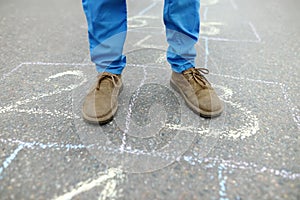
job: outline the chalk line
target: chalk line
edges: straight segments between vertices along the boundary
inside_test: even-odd
[[[123,171],[119,168],[109,168],[106,172],[100,173],[98,178],[94,180],[90,180],[90,179],[86,181],[78,183],[76,187],[69,192],[66,193],[58,197],[54,198],[56,200],[69,200],[78,195],[84,192],[86,192],[98,186],[102,186],[106,181],[112,180],[112,181],[108,183],[104,189],[101,194],[101,200],[102,196],[105,199],[110,196],[112,197],[116,196],[115,192],[116,186],[119,181],[119,180],[123,180],[125,176],[124,177]]]
[[[227,175],[226,177],[223,173],[223,171],[227,169],[226,166],[224,166],[221,162],[218,167],[218,173],[219,189],[219,196],[220,196],[219,200],[230,200],[227,197],[227,186],[226,188]]]
[[[257,164],[250,162],[243,161],[227,160],[217,157],[198,157],[197,151],[192,154],[194,155],[189,156],[185,155],[178,158],[176,156],[175,158],[178,162],[181,159],[185,161],[191,165],[206,163],[212,163],[214,164],[219,163],[223,163],[223,165],[231,169],[248,170],[253,170],[258,173],[267,173],[284,178],[293,180],[300,179],[300,173],[296,173],[288,170],[283,170],[275,169],[264,166],[260,166]],[[107,151],[111,151],[115,153],[121,153],[119,148],[114,149],[101,146],[95,144],[91,144],[87,146],[83,144],[75,144],[53,143],[27,142],[22,141],[15,139],[6,139],[0,138],[0,142],[5,144],[12,145],[18,144],[18,147],[15,151],[19,152],[18,148],[40,149],[51,149],[60,151],[63,150],[69,151],[70,150],[77,150],[89,148],[99,149],[101,148]],[[170,156],[160,152],[147,152],[148,155],[160,156],[161,158],[165,158],[168,156],[174,159],[171,154]],[[128,154],[129,152],[136,155],[140,155],[140,152],[136,151],[127,151],[125,150]]]
[[[134,46],[140,46],[141,45],[150,38],[153,36],[150,35],[148,35],[133,45]]]
[[[260,41],[256,40],[241,40],[235,39],[221,38],[217,37],[205,36],[200,36],[201,40],[202,39],[208,38],[206,39],[214,41],[227,42],[236,42],[234,43],[238,42],[251,43],[260,43]]]
[[[5,79],[6,77],[10,76],[13,72],[17,71],[21,66],[22,68],[23,63],[20,64],[16,67],[12,69],[12,70],[7,73],[3,74],[3,75],[0,80],[1,81]]]
[[[50,66],[48,65],[57,66],[90,66],[94,64],[88,63],[59,63],[43,62],[22,62],[22,63],[18,65],[18,66],[14,68],[10,71],[2,75],[1,79],[0,80],[1,81],[3,80],[14,73],[14,72],[18,70],[25,65],[43,65]]]
[[[63,92],[71,91],[75,89],[85,83],[87,80],[82,71],[77,70],[73,70],[71,71],[67,71],[59,73],[55,75],[53,75],[45,79],[46,82],[50,82],[52,79],[67,75],[73,75],[77,76],[83,80],[80,83],[76,84],[70,85],[64,88],[57,89],[53,91],[47,93],[43,93],[37,94],[36,95],[32,97],[27,99],[23,98],[20,100],[16,101],[16,102],[5,106],[1,106],[0,109],[0,113],[4,113],[14,111],[20,112],[24,112],[27,110],[26,109],[20,110],[17,108],[23,105],[25,105],[34,101],[36,101],[46,97],[49,97],[55,95],[60,94]],[[32,108],[31,109],[27,109],[30,113],[40,113]],[[51,115],[51,112],[47,111],[44,111],[48,114]],[[58,112],[56,113],[60,113],[62,112]]]
[[[294,122],[297,124],[299,130],[300,128],[300,118],[298,113],[300,112],[298,108],[294,105],[290,99],[286,90],[287,87],[283,84],[279,82],[267,80],[255,79],[250,78],[246,77],[238,77],[230,75],[223,74],[209,73],[214,76],[218,76],[226,78],[235,79],[233,80],[247,81],[259,83],[269,85],[269,84],[273,85],[277,85],[281,87],[283,92],[284,98],[288,101],[286,101],[292,114]],[[128,64],[128,66],[141,67],[145,68],[149,66],[141,64],[140,64]],[[229,103],[233,105],[234,106],[238,106],[236,107],[241,108],[241,105],[238,105],[230,101],[227,101],[227,103]],[[258,124],[255,122],[254,130],[258,130]],[[151,66],[153,68],[164,69],[166,68]],[[207,50],[209,53],[209,50],[207,49],[205,50],[206,54],[204,55],[207,55]],[[230,135],[234,135],[232,130]],[[248,135],[253,135],[250,131]],[[204,67],[207,67],[207,65],[204,65]],[[199,130],[200,132],[203,130]],[[236,132],[237,130],[233,131],[235,132]]]
[[[299,114],[300,112],[298,107],[292,103],[291,99],[289,97],[287,89],[288,87],[284,84],[282,83],[281,85],[280,83],[282,91],[284,99],[285,99],[288,106],[290,113],[291,111],[292,117],[298,128],[299,131],[300,129],[300,118]]]
[[[211,168],[215,167],[220,164],[229,169],[238,170],[252,170],[256,172],[254,173],[268,173],[278,177],[283,177],[281,178],[292,180],[300,179],[300,173],[296,173],[288,170],[278,169],[274,169],[269,167],[263,166],[259,166],[259,165],[252,162],[230,160],[228,160],[217,157],[210,157],[198,158],[195,152],[193,155],[185,155],[181,157],[183,161],[184,161],[194,166],[197,164],[199,165],[201,164],[205,164],[207,168]]]
[[[24,147],[23,145],[19,145],[13,152],[10,156],[5,159],[0,168],[0,176],[4,170],[5,169],[9,166],[16,157],[18,154]]]
[[[151,4],[147,7],[142,10],[138,13],[139,16],[143,15],[150,10],[156,6],[158,2],[157,1],[153,1],[155,2],[151,2],[153,3]]]
[[[132,108],[135,104],[135,102],[137,98],[139,95],[141,87],[144,85],[147,78],[147,72],[145,68],[143,68],[143,75],[144,73],[143,79],[142,79],[140,84],[137,89],[135,94],[132,96],[132,100],[130,102],[126,117],[125,126],[124,133],[123,131],[122,143],[120,149],[123,151],[125,149],[126,145],[126,138],[130,127],[129,127],[130,125],[132,113]],[[129,146],[128,148],[130,148]]]
[[[125,175],[121,170],[120,172],[122,173],[115,174],[117,175],[113,178],[107,181],[107,183],[101,193],[98,199],[101,200],[114,199],[119,198],[121,197],[120,193],[118,194],[116,188],[117,190],[117,185],[118,185],[123,182],[124,182],[125,176]]]
[[[225,25],[221,22],[202,22],[201,25],[200,35],[205,35],[212,36],[219,35],[221,31],[219,27],[217,26]]]
[[[209,6],[217,4],[219,1],[220,0],[203,0],[202,2],[201,0],[201,5],[204,6]]]
[[[248,23],[251,28],[251,30],[252,30],[254,34],[257,39],[258,42],[261,42],[261,38],[256,30],[256,29],[252,23],[253,22],[250,22]]]
[[[208,42],[208,38],[207,37],[203,40],[205,40],[205,57],[204,68],[208,68],[208,63],[209,51]]]
[[[241,80],[255,82],[266,84],[268,84],[281,85],[282,83],[274,81],[264,80],[259,79],[255,79],[244,77],[239,77],[223,74],[210,73],[211,75],[225,77],[223,78],[228,78],[237,80]]]
[[[34,108],[23,108],[9,107],[7,110],[6,108],[4,112],[0,110],[0,113],[11,113],[16,112],[20,113],[33,114],[44,115],[48,115],[53,117],[57,117],[60,116],[65,118],[66,119],[73,119],[73,116],[74,114],[68,111],[64,111],[53,109],[55,110],[51,111],[47,109],[43,108],[44,109]]]
[[[210,8],[206,7],[205,8],[203,14],[203,21],[206,21],[207,20],[207,16],[208,10]]]

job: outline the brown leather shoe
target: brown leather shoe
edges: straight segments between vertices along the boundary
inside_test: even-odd
[[[113,119],[113,117],[117,110],[118,104],[118,96],[122,88],[123,84],[122,85],[121,75],[117,75],[106,72],[99,74],[96,84],[92,87],[90,91],[87,95],[84,101],[82,110],[83,118],[90,122],[103,124],[108,122]]]
[[[209,118],[218,116],[222,113],[223,109],[223,104],[210,84],[207,80],[202,74],[208,74],[208,70],[204,68],[191,68],[180,73],[173,72],[170,83],[173,88],[182,95],[185,101],[190,108],[195,112],[199,114],[203,117],[207,117]]]

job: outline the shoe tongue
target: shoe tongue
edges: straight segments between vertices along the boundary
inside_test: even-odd
[[[195,92],[199,92],[198,91],[208,87],[206,83],[205,85],[202,81],[206,82],[204,81],[206,80],[202,80],[203,78],[200,73],[196,73],[198,74],[187,74],[186,77],[189,81],[192,87],[194,88]]]
[[[101,86],[108,87],[112,86],[112,80],[109,78],[105,78],[101,80]]]

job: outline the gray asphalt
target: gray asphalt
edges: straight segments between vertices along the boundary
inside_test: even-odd
[[[300,126],[299,107],[299,71],[300,25],[298,21],[300,4],[298,0],[251,0],[203,0],[201,8],[201,37],[196,47],[198,55],[196,63],[200,67],[206,67],[211,71],[207,77],[215,88],[225,104],[225,111],[219,118],[204,120],[189,110],[182,99],[169,85],[170,69],[165,56],[167,46],[162,19],[163,1],[128,0],[128,32],[124,52],[127,57],[127,65],[123,74],[124,88],[119,99],[119,109],[113,122],[103,126],[87,124],[81,117],[81,107],[84,96],[96,77],[95,67],[89,59],[86,22],[80,1],[64,0],[43,1],[39,0],[17,1],[0,1],[0,147],[0,199],[183,199],[300,199],[300,157],[299,130]]]

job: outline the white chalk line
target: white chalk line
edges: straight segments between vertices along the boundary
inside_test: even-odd
[[[94,64],[88,63],[60,63],[44,62],[24,62],[18,65],[18,66],[14,68],[10,71],[2,75],[1,79],[0,80],[1,81],[8,77],[9,76],[13,74],[13,72],[17,71],[18,70],[22,67],[26,65],[43,65],[50,66],[48,65],[55,66],[73,66],[71,67],[78,66],[91,66]]]
[[[139,12],[138,15],[141,16],[145,14],[147,12],[153,8],[157,5],[158,1],[155,1],[153,2],[148,6]]]
[[[117,173],[115,177],[107,181],[107,183],[101,193],[98,199],[101,200],[113,199],[117,199],[121,197],[123,196],[120,193],[121,191],[123,191],[122,189],[118,191],[117,192],[117,186],[124,182],[124,180],[126,177],[124,173],[122,172],[121,168],[117,168],[115,169],[120,170],[119,173]],[[119,192],[119,194],[117,193],[118,192]]]
[[[218,85],[213,86],[219,88],[225,92],[219,97],[223,100],[223,101],[235,108],[241,111],[241,112],[246,119],[244,121],[248,122],[243,124],[242,125],[242,126],[238,128],[233,127],[223,127],[223,129],[225,128],[225,130],[220,131],[219,136],[222,139],[226,138],[230,138],[234,140],[241,139],[245,139],[245,138],[253,136],[258,133],[259,129],[259,121],[256,115],[255,115],[249,110],[245,107],[244,107],[239,103],[230,101],[229,99],[231,99],[233,94],[232,90],[226,87]]]
[[[205,40],[205,57],[204,68],[208,68],[208,63],[209,51],[208,42],[208,38],[203,39]]]
[[[210,8],[206,7],[204,9],[203,16],[203,20],[206,21],[207,19],[208,9]]]
[[[64,88],[57,89],[53,91],[47,93],[43,93],[37,94],[34,96],[28,99],[24,98],[22,98],[14,103],[5,106],[1,106],[0,109],[0,115],[1,113],[14,112],[18,112],[22,113],[26,112],[29,114],[44,114],[53,116],[58,115],[60,115],[68,118],[72,118],[72,114],[67,111],[61,112],[62,111],[53,110],[55,111],[50,111],[46,109],[42,109],[42,110],[35,108],[20,109],[19,107],[23,105],[25,105],[34,101],[37,101],[43,98],[48,97],[55,95],[62,94],[60,93],[71,91],[75,89],[80,86],[86,82],[87,82],[87,78],[84,75],[82,71],[76,70],[72,70],[74,71],[67,71],[55,74],[45,79],[46,82],[50,82],[53,79],[61,77],[67,75],[74,75],[82,79],[78,84],[76,84],[70,85]]]
[[[251,29],[253,32],[258,42],[261,42],[262,41],[261,38],[258,33],[256,29],[252,23],[253,22],[250,22],[248,23],[251,28]]]
[[[230,200],[227,197],[227,191],[226,182],[228,177],[224,175],[224,170],[228,169],[224,166],[221,162],[218,167],[218,173],[219,189],[219,194],[220,198],[218,199],[223,200]]]
[[[211,157],[197,158],[197,156],[193,155],[194,156],[188,155],[190,156],[184,155],[186,156],[182,156],[182,160],[185,161],[191,165],[195,166],[197,163],[197,165],[204,164],[206,165],[206,168],[211,168],[215,167],[219,164],[222,164],[224,170],[226,166],[226,168],[234,170],[252,170],[256,173],[266,173],[281,177],[285,179],[294,180],[300,179],[300,173],[296,173],[288,170],[278,169],[271,168],[266,166],[260,166],[257,164],[252,162],[240,161],[232,160],[228,160],[217,157]]]
[[[287,92],[288,87],[284,84],[280,84],[282,91],[284,99],[285,99],[291,114],[292,114],[292,117],[295,123],[297,124],[298,130],[300,130],[300,117],[299,115],[300,111],[298,107],[292,103],[291,99],[289,98],[288,91]]]
[[[285,84],[278,82],[266,80],[254,79],[249,78],[245,77],[237,77],[229,75],[219,74],[209,73],[212,75],[220,76],[225,78],[229,78],[237,80],[248,81],[260,83],[268,85],[269,84],[277,85],[277,86],[281,87],[282,93],[290,112],[292,115],[293,120],[296,124],[298,128],[299,130],[300,128],[300,118],[298,113],[300,113],[300,112],[297,106],[293,104],[291,100],[287,91],[287,87],[288,88]]]
[[[15,112],[22,113],[31,114],[36,115],[34,114],[41,115],[47,115],[52,117],[56,117],[60,116],[66,119],[73,119],[74,114],[68,111],[64,110],[65,111],[57,110],[55,109],[51,111],[47,109],[43,108],[44,109],[34,108],[17,108],[15,107],[11,108],[11,107],[7,109],[6,108],[5,112],[0,112],[1,113],[17,113]],[[76,117],[78,117],[77,115]]]
[[[125,177],[124,173],[123,172],[120,168],[109,168],[106,172],[100,173],[98,178],[93,180],[90,179],[83,182],[78,183],[75,188],[68,192],[60,196],[53,198],[55,200],[69,200],[78,195],[85,192],[89,191],[94,188],[97,187],[102,186],[107,182],[102,191],[99,198],[100,199],[114,198],[118,197],[116,192],[116,188],[118,183],[123,181]]]
[[[151,19],[153,20],[158,19],[160,18],[156,16],[140,15],[136,15],[131,17],[130,17],[127,19],[128,23],[128,27],[130,30],[128,31],[138,30],[136,29],[142,28],[148,25],[148,21],[147,20]],[[152,27],[155,28],[161,28],[159,27]],[[149,26],[148,29],[150,28]],[[132,29],[134,30],[131,30]]]
[[[211,6],[216,4],[220,1],[218,0],[202,0],[201,2],[201,6]]]
[[[146,41],[152,37],[151,35],[146,35],[145,37],[133,45],[134,46],[140,46]]]
[[[222,38],[218,37],[206,36],[201,36],[198,38],[202,39],[206,39],[207,37],[207,39],[212,41],[227,42],[232,42],[236,43],[240,42],[247,43],[260,43],[260,41],[256,40],[250,40],[236,39]]]
[[[264,80],[259,79],[255,79],[244,77],[238,77],[230,75],[223,74],[219,74],[210,72],[209,74],[214,76],[218,76],[222,77],[227,78],[238,80],[244,81],[259,82],[257,83],[267,84],[282,85],[282,83],[274,81]],[[148,65],[140,64],[134,64],[128,63],[127,66],[136,67],[149,68],[149,66]],[[167,69],[166,66],[160,66],[162,67],[156,66],[151,66],[151,68],[163,69]]]
[[[6,77],[10,76],[13,72],[17,71],[20,67],[22,67],[24,63],[19,64],[17,67],[16,67],[12,69],[12,70],[7,73],[6,73],[1,77],[0,81],[4,80]]]
[[[0,177],[2,173],[7,167],[8,167],[17,156],[20,151],[24,148],[24,146],[20,144],[13,152],[11,155],[6,158],[0,167]]]

